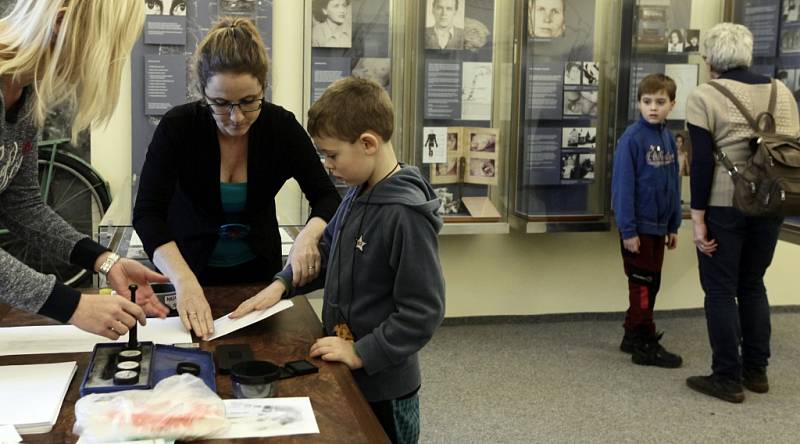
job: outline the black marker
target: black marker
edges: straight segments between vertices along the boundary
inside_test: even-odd
[[[138,323],[136,321],[133,327],[129,331],[129,339],[127,347],[129,350],[133,350],[138,349],[138,345],[137,332]],[[130,295],[131,302],[136,303],[136,292],[139,287],[135,284],[129,285]]]

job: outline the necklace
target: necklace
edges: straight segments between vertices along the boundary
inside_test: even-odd
[[[360,220],[358,228],[355,232],[360,234],[356,241],[355,246],[356,249],[363,253],[365,247],[367,243],[364,239],[364,234],[362,230],[364,220],[369,207],[368,207],[372,194],[379,184],[381,183],[396,171],[396,169],[400,166],[399,162],[381,179],[375,183],[368,193],[367,198],[365,204],[364,212]]]

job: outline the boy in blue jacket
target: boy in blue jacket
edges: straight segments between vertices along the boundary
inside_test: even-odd
[[[309,110],[308,130],[325,161],[325,167],[336,177],[352,187],[328,225],[319,244],[322,272],[317,280],[301,288],[291,288],[293,272],[290,265],[278,274],[270,286],[242,304],[231,316],[236,317],[271,306],[283,296],[306,293],[320,287],[324,279],[323,323],[327,336],[317,340],[310,350],[310,356],[345,363],[352,371],[355,379],[392,442],[417,443],[419,432],[419,403],[417,393],[422,383],[417,353],[428,341],[444,317],[445,286],[438,255],[438,233],[443,223],[438,211],[440,204],[432,188],[414,166],[400,166],[391,143],[394,118],[391,100],[381,86],[370,80],[348,77],[332,84]]]
[[[652,74],[645,77],[639,85],[637,97],[641,118],[627,129],[618,141],[614,159],[612,185],[612,205],[621,239],[621,249],[629,290],[629,305],[624,324],[625,333],[619,349],[632,354],[632,362],[641,365],[652,365],[668,368],[681,367],[683,358],[664,349],[659,343],[663,333],[656,333],[653,315],[655,299],[660,286],[664,247],[674,249],[677,245],[677,232],[682,219],[676,144],[673,136],[666,126],[666,117],[675,105],[676,83],[664,74]]]

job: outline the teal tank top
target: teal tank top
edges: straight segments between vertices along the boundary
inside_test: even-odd
[[[225,223],[219,227],[219,237],[207,265],[215,267],[232,267],[253,260],[256,256],[249,244],[249,236],[250,226],[243,223],[247,191],[247,183],[224,183],[220,182],[220,191]]]

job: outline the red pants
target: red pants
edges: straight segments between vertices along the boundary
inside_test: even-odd
[[[639,234],[640,245],[638,254],[626,251],[621,239],[620,243],[625,273],[628,278],[629,298],[629,307],[626,314],[624,325],[625,331],[646,330],[655,333],[655,325],[653,321],[653,313],[656,296],[660,286],[665,244],[665,236]]]

